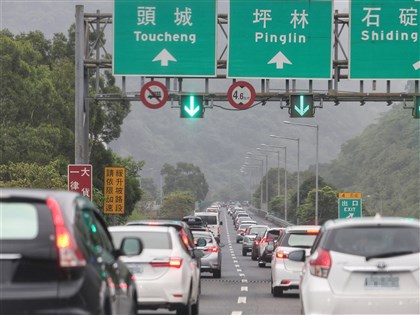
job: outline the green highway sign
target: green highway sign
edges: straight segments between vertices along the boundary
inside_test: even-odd
[[[180,117],[183,118],[203,118],[204,114],[204,111],[203,96],[191,95],[183,95],[181,96],[180,105],[181,110],[180,113]]]
[[[114,0],[114,38],[113,71],[115,75],[175,76],[216,76],[216,39],[217,17],[216,0],[197,1],[191,0]]]
[[[351,79],[420,79],[420,42],[418,37],[420,32],[420,0],[350,0],[350,48],[349,75]]]
[[[228,67],[227,71],[228,77],[236,78],[240,77],[247,78],[287,78],[330,79],[332,71],[332,39],[333,9],[332,0],[280,0],[276,1],[268,0],[230,0],[229,26],[229,46]]]
[[[338,219],[347,219],[359,217],[362,217],[362,193],[339,193],[338,200]]]
[[[291,95],[290,96],[290,117],[292,118],[314,117],[314,98],[313,94],[293,94]]]

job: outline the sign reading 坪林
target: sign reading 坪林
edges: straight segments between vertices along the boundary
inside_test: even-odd
[[[283,78],[330,79],[332,71],[332,39],[333,9],[332,0],[280,0],[276,1],[264,0],[230,0],[229,23],[229,40],[228,77],[235,78]]]
[[[420,79],[420,43],[419,39],[420,27],[420,0],[351,0],[350,13],[350,55],[349,74],[351,79]]]
[[[216,76],[216,37],[217,19],[216,0],[201,1],[187,0],[114,0],[114,50],[113,71],[115,75],[180,76]]]

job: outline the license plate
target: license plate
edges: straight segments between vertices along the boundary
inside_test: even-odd
[[[132,274],[139,274],[143,272],[143,266],[142,266],[138,264],[127,264],[127,266]]]
[[[365,287],[371,289],[394,289],[399,288],[399,278],[398,276],[388,275],[372,275],[370,276],[365,278]]]

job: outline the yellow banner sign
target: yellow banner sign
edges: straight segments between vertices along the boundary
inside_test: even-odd
[[[338,194],[338,198],[341,199],[362,199],[362,193],[360,192],[341,192]]]
[[[124,214],[125,210],[125,168],[117,167],[105,167],[104,186],[104,214]]]

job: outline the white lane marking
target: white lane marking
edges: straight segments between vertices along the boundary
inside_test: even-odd
[[[248,280],[246,279],[242,279],[242,283],[248,283]]]
[[[237,268],[241,266],[238,264],[235,265],[236,269]]]
[[[237,260],[233,260],[234,263],[238,263],[238,261]]]
[[[241,289],[241,291],[248,291],[248,286],[242,286]]]
[[[242,315],[242,311],[234,311],[230,314],[233,315]]]
[[[241,273],[238,275],[241,277],[245,277],[245,274]]]
[[[242,272],[242,269],[237,269],[237,272]]]
[[[241,304],[246,304],[246,301],[247,297],[238,297],[238,302],[236,303]]]

